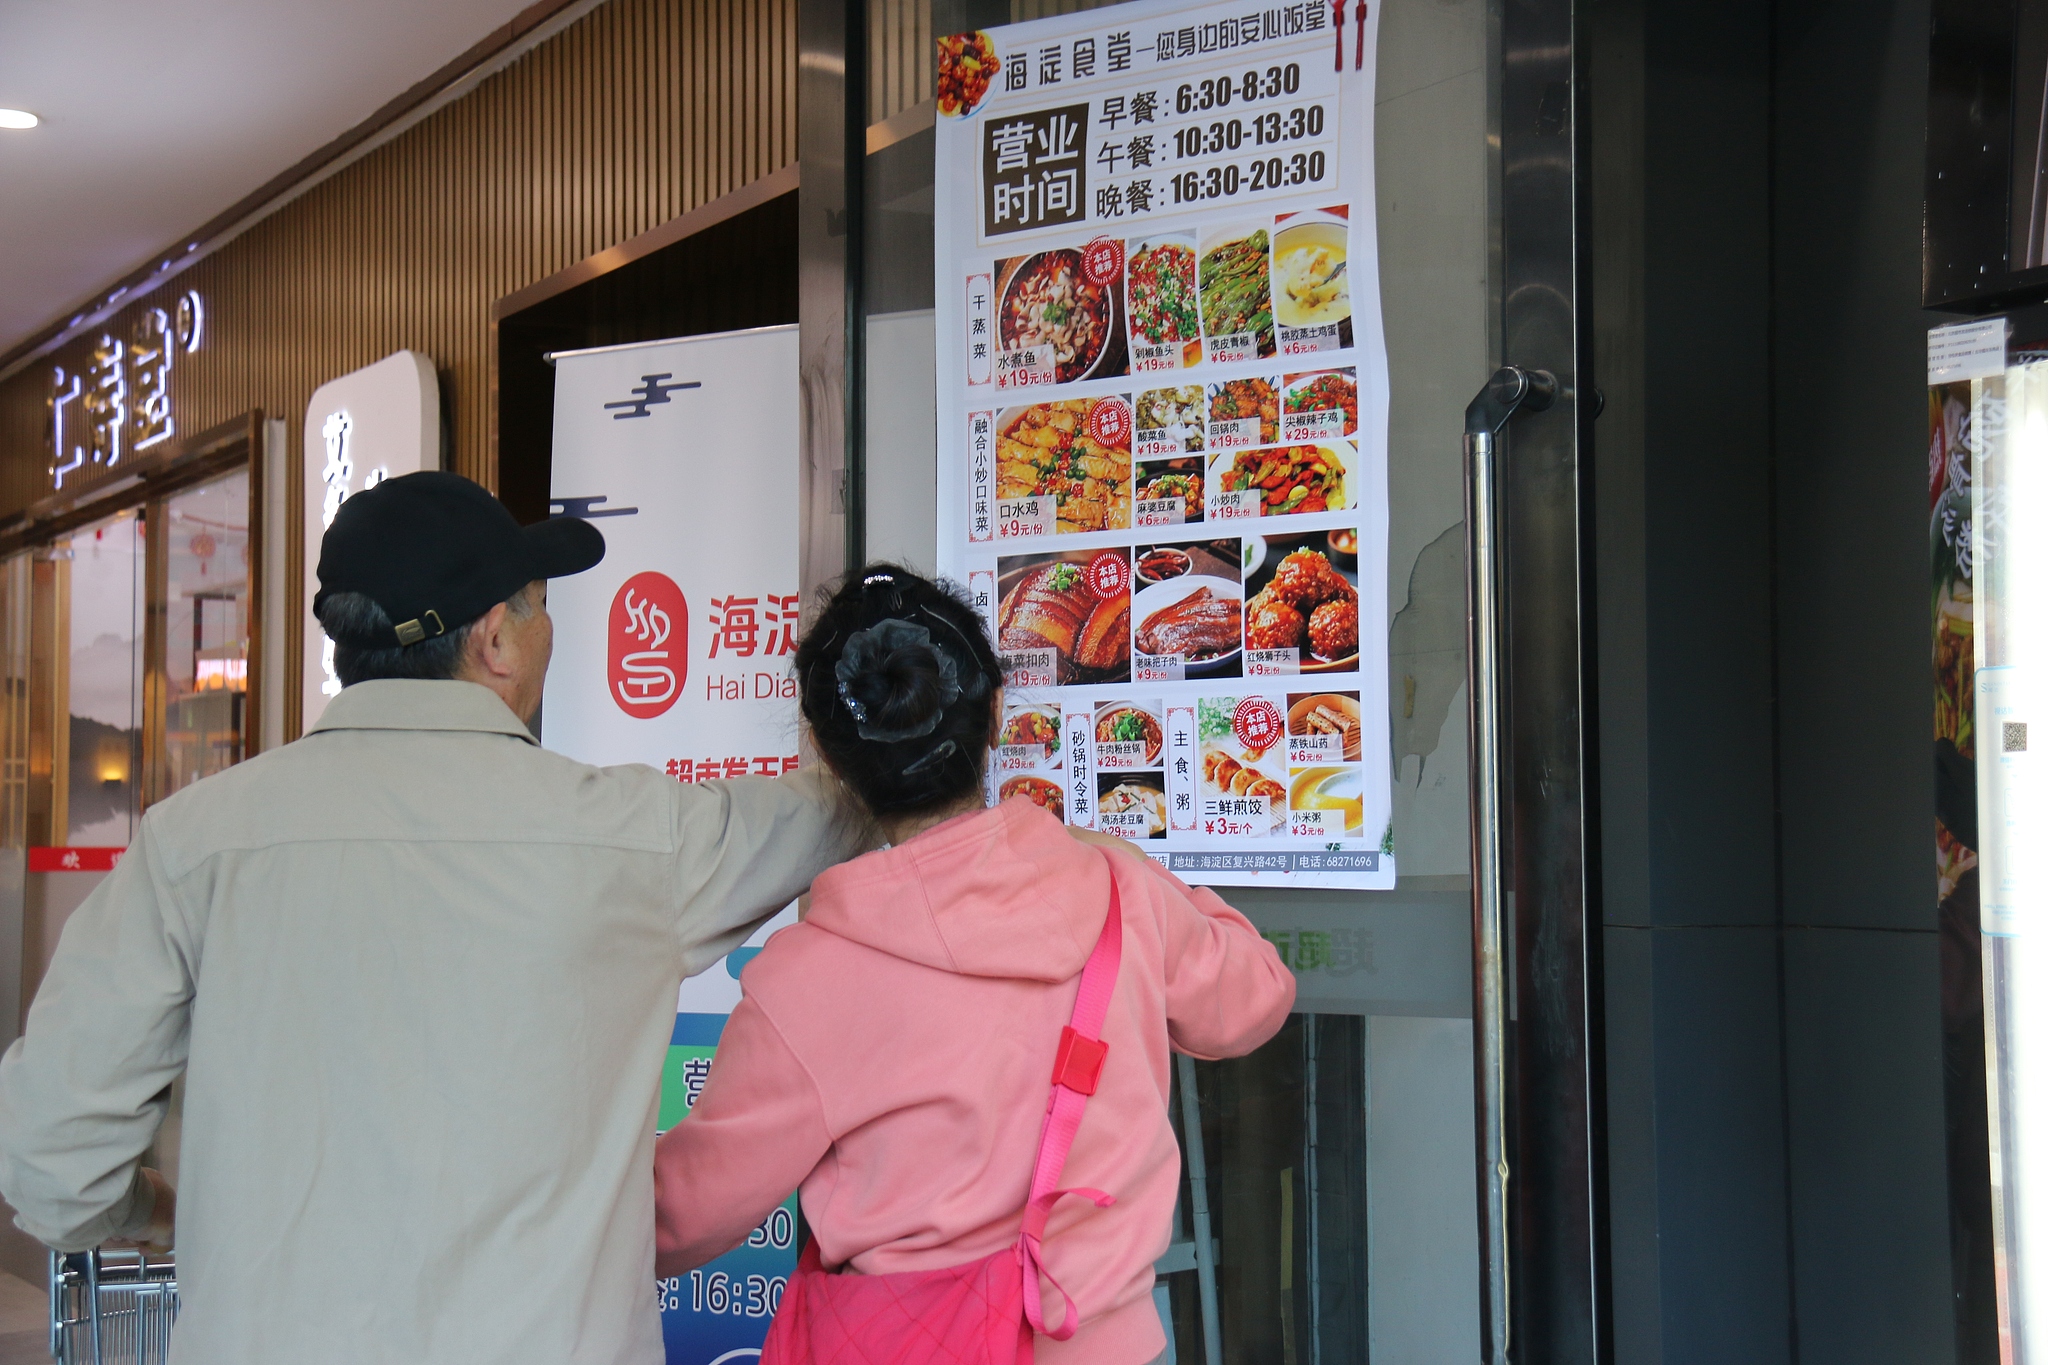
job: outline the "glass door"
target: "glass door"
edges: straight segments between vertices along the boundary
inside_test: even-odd
[[[1590,419],[1573,400],[1579,366],[1575,74],[1568,5],[1542,0],[1509,8],[1492,0],[1385,0],[1376,11],[1373,136],[1379,283],[1389,376],[1387,602],[1395,887],[1374,892],[1225,888],[1296,972],[1299,1013],[1257,1054],[1221,1063],[1175,1060],[1185,1184],[1157,1292],[1175,1360],[1296,1363],[1595,1358],[1599,1344],[1591,981],[1579,739],[1591,692],[1579,669],[1578,451]],[[1101,7],[1080,0],[868,0],[864,46],[866,146],[862,201],[860,431],[866,553],[930,569],[938,562],[933,214],[936,196],[977,192],[935,177],[935,42],[945,36]],[[1503,361],[1553,376],[1561,396],[1546,414],[1518,416],[1501,437],[1496,524],[1502,663],[1496,672],[1500,854],[1501,953],[1475,961],[1468,596],[1467,408]],[[1474,995],[1500,1000],[1497,1019],[1474,1021]],[[1368,7],[1339,5],[1340,18],[1362,23]],[[1497,1058],[1490,1090],[1479,1073],[1481,1056]]]
[[[21,942],[15,1019],[33,999],[66,920],[129,847],[146,807],[245,756],[251,631],[250,480],[245,453],[208,461],[218,473],[105,514],[0,562],[0,867],[0,878],[19,903]],[[22,861],[8,876],[8,849]]]

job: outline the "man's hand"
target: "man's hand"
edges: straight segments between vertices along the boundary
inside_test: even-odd
[[[1078,841],[1101,848],[1116,850],[1143,861],[1147,856],[1129,840],[1074,826],[1067,826],[1068,833]]]
[[[155,1169],[145,1167],[139,1172],[152,1189],[155,1201],[147,1230],[137,1243],[146,1252],[157,1255],[169,1254],[174,1243],[176,1192],[170,1181]]]

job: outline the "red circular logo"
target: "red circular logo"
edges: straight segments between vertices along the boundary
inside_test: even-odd
[[[1129,580],[1130,570],[1127,559],[1121,553],[1106,551],[1095,556],[1089,564],[1086,573],[1087,584],[1099,599],[1108,599],[1121,595],[1126,591]]]
[[[665,713],[679,697],[687,675],[688,608],[680,588],[663,573],[648,571],[631,576],[619,589],[610,608],[607,630],[609,691],[622,712],[637,718],[655,718]]]
[[[1112,450],[1128,446],[1132,429],[1132,416],[1130,408],[1119,398],[1106,398],[1096,401],[1090,408],[1087,419],[1087,427],[1090,437],[1098,445]]]
[[[1121,240],[1107,237],[1098,237],[1084,246],[1082,254],[1082,271],[1088,282],[1100,286],[1110,285],[1121,276],[1124,263],[1124,244]]]
[[[1269,699],[1254,696],[1242,699],[1234,710],[1232,723],[1235,736],[1246,749],[1261,752],[1271,747],[1281,735],[1284,724],[1280,711]]]

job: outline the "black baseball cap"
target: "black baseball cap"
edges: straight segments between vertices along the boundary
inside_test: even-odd
[[[378,603],[394,626],[380,639],[347,642],[367,648],[412,645],[475,620],[534,580],[572,575],[593,567],[605,556],[605,540],[598,528],[581,518],[556,517],[522,528],[503,504],[476,482],[446,471],[423,471],[386,480],[344,501],[323,536],[317,573],[321,585],[313,604],[316,617],[330,592],[358,592]]]

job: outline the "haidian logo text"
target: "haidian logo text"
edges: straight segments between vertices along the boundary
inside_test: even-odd
[[[628,578],[615,595],[608,618],[608,675],[611,697],[626,714],[639,718],[655,718],[665,713],[680,695],[687,676],[688,607],[680,588],[664,574],[649,570]]]

